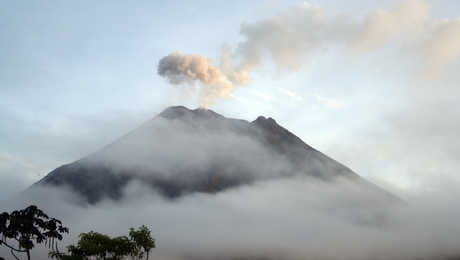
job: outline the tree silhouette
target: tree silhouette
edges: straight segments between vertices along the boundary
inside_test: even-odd
[[[57,251],[53,251],[49,253],[49,257],[58,259],[59,260],[85,260],[92,259],[115,260],[120,260],[130,255],[133,259],[142,259],[145,255],[148,260],[150,250],[155,247],[155,241],[151,236],[150,230],[146,226],[142,226],[137,230],[130,228],[129,237],[125,236],[121,236],[112,238],[104,234],[92,231],[80,234],[80,238],[76,245],[71,245],[67,247],[68,253],[61,253]]]
[[[27,259],[30,260],[31,258],[30,252],[35,245],[44,243],[46,245],[51,249],[58,252],[57,242],[63,239],[62,234],[69,233],[68,228],[63,226],[61,221],[57,219],[48,217],[44,212],[34,205],[32,205],[22,210],[16,210],[11,213],[3,212],[0,216],[0,236],[1,234],[0,246],[4,246],[10,249],[10,251],[14,258],[19,259],[15,253],[24,253],[27,255]]]
[[[146,259],[148,260],[149,258],[149,254],[152,248],[155,248],[155,241],[156,240],[151,237],[151,231],[144,225],[143,225],[137,230],[133,229],[135,228],[130,228],[129,234],[130,238],[134,241],[137,248],[139,257],[142,258],[145,253],[146,255]]]

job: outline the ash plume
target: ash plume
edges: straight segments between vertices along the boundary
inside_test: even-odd
[[[171,84],[192,84],[196,81],[198,81],[200,85],[200,90],[199,94],[200,98],[200,107],[207,108],[215,103],[218,97],[226,97],[232,93],[235,89],[237,84],[244,82],[235,77],[231,78],[220,69],[212,64],[211,60],[201,55],[183,54],[180,52],[175,52],[161,59],[158,66],[158,74],[168,79]]]
[[[404,34],[416,33],[424,31],[424,26],[428,23],[431,11],[431,6],[424,0],[407,0],[400,3],[400,4],[391,10],[384,10],[378,9],[371,13],[366,18],[362,27],[357,30],[355,39],[352,39],[352,47],[361,52],[372,51],[386,46],[391,43],[391,40]]]
[[[240,86],[250,84],[251,74],[256,67],[264,63],[268,58],[273,61],[278,68],[289,71],[297,71],[309,62],[311,56],[321,54],[330,49],[337,49],[346,54],[352,54],[354,58],[370,52],[376,52],[385,48],[393,48],[402,52],[402,56],[414,60],[415,72],[414,77],[439,74],[445,66],[456,60],[460,54],[460,19],[434,19],[431,14],[431,6],[424,0],[405,0],[389,11],[378,9],[368,14],[364,19],[346,14],[332,14],[322,7],[306,3],[281,13],[273,17],[253,23],[242,23],[239,34],[245,39],[234,48],[226,48],[221,53],[219,66],[212,64],[211,60],[200,55],[184,55],[177,51],[161,59],[158,68],[158,74],[173,84],[191,84],[198,81],[200,105],[205,108],[214,105],[218,99],[228,97]],[[412,46],[408,52],[408,46]]]
[[[424,73],[434,74],[442,72],[442,68],[448,64],[454,62],[456,58],[458,58],[460,54],[460,17],[455,19],[442,19],[434,23],[425,38],[420,49],[425,62],[422,71]]]

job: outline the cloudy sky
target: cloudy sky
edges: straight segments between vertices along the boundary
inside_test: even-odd
[[[184,105],[193,109],[201,104],[199,90],[194,90],[188,85],[173,85],[157,73],[158,62],[165,56],[178,51],[187,54],[198,54],[210,58],[217,67],[225,50],[230,50],[242,64],[252,61],[246,50],[260,50],[260,61],[250,71],[251,82],[236,86],[229,95],[218,97],[210,108],[226,116],[253,120],[259,115],[271,116],[312,146],[350,167],[359,174],[402,196],[416,192],[435,190],[459,181],[457,170],[460,164],[456,158],[460,151],[459,91],[460,45],[460,2],[454,0],[366,1],[313,0],[309,2],[291,1],[125,1],[79,1],[73,2],[3,1],[0,10],[0,98],[0,196],[9,196],[33,183],[58,166],[78,159],[109,143],[157,114],[169,105]],[[198,89],[204,85],[196,81]]]

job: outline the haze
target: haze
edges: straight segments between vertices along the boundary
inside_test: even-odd
[[[166,258],[227,256],[235,252],[241,255],[301,258],[307,254],[328,258],[363,259],[390,252],[397,258],[458,253],[459,211],[455,198],[459,197],[460,109],[457,103],[460,98],[460,2],[449,0],[358,1],[316,0],[307,1],[168,1],[104,2],[84,1],[72,2],[4,1],[0,10],[0,123],[0,210],[15,208],[40,199],[43,195],[38,190],[35,199],[18,199],[18,194],[59,166],[79,159],[94,152],[148,121],[168,106],[184,105],[190,108],[208,108],[225,116],[252,121],[260,115],[272,117],[311,146],[349,167],[359,175],[401,198],[409,207],[385,209],[383,220],[374,220],[381,212],[372,210],[357,213],[348,203],[358,197],[367,197],[368,193],[356,191],[337,201],[337,194],[348,193],[346,180],[327,187],[304,178],[276,182],[269,179],[253,187],[243,187],[216,195],[194,195],[172,204],[146,191],[142,183],[133,183],[126,191],[129,195],[118,205],[106,200],[99,207],[77,208],[70,215],[68,205],[42,204],[51,212],[72,224],[76,233],[93,228],[116,235],[127,227],[148,222],[156,227],[160,245],[165,245],[156,256]],[[56,190],[55,197],[70,201],[79,200],[65,190]],[[316,200],[309,200],[320,190],[325,193]],[[242,212],[236,219],[229,217],[236,212]],[[288,223],[279,224],[288,216],[292,218]],[[118,217],[106,222],[107,215]],[[333,249],[325,253],[324,244]],[[206,246],[214,250],[204,253]],[[67,242],[76,238],[74,233]],[[80,223],[84,215],[88,220]]]

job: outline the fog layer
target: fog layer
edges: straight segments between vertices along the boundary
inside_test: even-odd
[[[458,219],[460,212],[456,206],[458,189],[449,190],[449,196],[431,194],[398,204],[382,204],[379,197],[365,189],[356,188],[355,184],[343,179],[332,182],[325,182],[306,177],[271,180],[215,194],[196,194],[173,201],[165,200],[140,183],[133,183],[124,191],[126,195],[120,202],[107,201],[92,207],[79,207],[72,203],[76,199],[66,190],[36,190],[29,196],[5,203],[9,209],[36,203],[49,214],[62,220],[71,230],[71,235],[62,243],[61,247],[75,240],[79,233],[94,230],[113,235],[124,235],[130,227],[145,224],[151,228],[159,246],[153,250],[152,259],[234,259],[238,257],[245,259],[410,259],[440,259],[460,253],[458,237],[460,226]],[[38,249],[33,254],[46,254]]]

